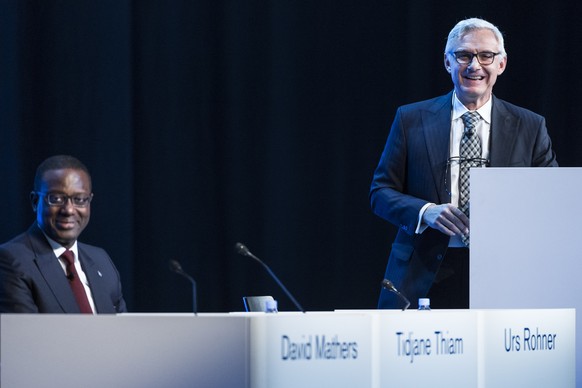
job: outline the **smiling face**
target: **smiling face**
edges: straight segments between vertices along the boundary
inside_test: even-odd
[[[482,28],[469,31],[460,37],[452,47],[450,51],[444,54],[445,67],[451,75],[457,97],[468,109],[473,110],[477,109],[484,105],[489,99],[498,76],[505,70],[507,59],[505,55],[496,55],[492,64],[486,65],[481,65],[475,56],[469,64],[459,64],[452,53],[461,51],[471,53],[489,52],[500,53],[500,46],[494,33],[488,29]]]
[[[75,169],[66,168],[46,171],[42,176],[37,192],[31,193],[32,206],[37,215],[37,223],[47,236],[67,248],[71,247],[88,224],[90,217],[90,202],[84,207],[76,207],[70,199],[66,198],[62,206],[49,205],[46,194],[63,194],[70,197],[80,196],[85,197],[91,196],[91,181],[86,171]]]

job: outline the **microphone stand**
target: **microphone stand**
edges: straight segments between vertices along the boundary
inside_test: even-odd
[[[299,303],[287,289],[271,269],[262,261],[248,250],[246,246],[240,243],[236,243],[235,246],[236,252],[244,256],[251,257],[264,267],[271,277],[272,277],[287,296],[294,304],[299,311],[305,313],[305,311]]]
[[[384,279],[381,284],[383,288],[388,290],[394,293],[403,301],[404,301],[405,305],[402,309],[402,311],[404,311],[410,306],[410,302],[402,293],[398,291],[390,280],[386,279]]]
[[[196,316],[197,314],[197,300],[196,283],[194,279],[189,275],[185,272],[183,270],[179,262],[178,262],[174,260],[170,260],[169,265],[170,263],[170,270],[184,277],[190,281],[192,285],[193,299],[193,311]]]

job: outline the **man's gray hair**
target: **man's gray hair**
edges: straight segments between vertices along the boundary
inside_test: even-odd
[[[449,33],[445,49],[445,53],[450,53],[453,49],[454,45],[466,34],[472,31],[480,29],[487,29],[493,32],[498,42],[499,47],[498,50],[503,57],[507,56],[504,46],[504,39],[502,34],[496,26],[489,22],[479,18],[470,18],[458,22]]]

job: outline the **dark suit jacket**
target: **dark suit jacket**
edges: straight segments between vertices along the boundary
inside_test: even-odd
[[[64,272],[45,236],[35,223],[28,231],[16,237],[12,240],[0,246],[0,313],[80,313],[79,309]],[[79,259],[88,279],[97,313],[117,313],[126,311],[126,305],[123,298],[119,273],[108,255],[103,249],[78,242]]]
[[[428,202],[439,204],[451,202],[444,182],[450,182],[450,177],[446,177],[449,154],[452,102],[452,92],[446,95],[400,107],[393,122],[386,145],[373,178],[370,194],[371,203],[374,213],[399,227],[389,258],[385,277],[391,280],[396,288],[409,298],[414,306],[418,298],[427,295],[446,252],[450,238],[430,227],[421,234],[415,234],[420,209]],[[545,167],[558,165],[543,117],[525,109],[493,97],[490,145],[490,167]],[[394,294],[384,289],[380,296],[378,308],[398,308],[402,305]]]

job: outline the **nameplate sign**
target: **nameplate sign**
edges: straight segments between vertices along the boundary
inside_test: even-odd
[[[372,386],[371,361],[371,326],[372,316],[368,314],[344,314],[343,313],[285,313],[259,315],[253,316],[251,323],[251,387],[341,386]]]
[[[476,386],[478,365],[478,312],[447,310],[426,311],[388,312],[378,315],[378,335],[380,347],[380,387],[415,387],[440,385],[450,387],[469,387]]]
[[[530,310],[523,310],[480,310],[482,315],[481,322],[482,332],[481,337],[483,349],[482,358],[482,386],[493,387],[503,386],[571,387],[575,387],[575,309],[542,309]]]

